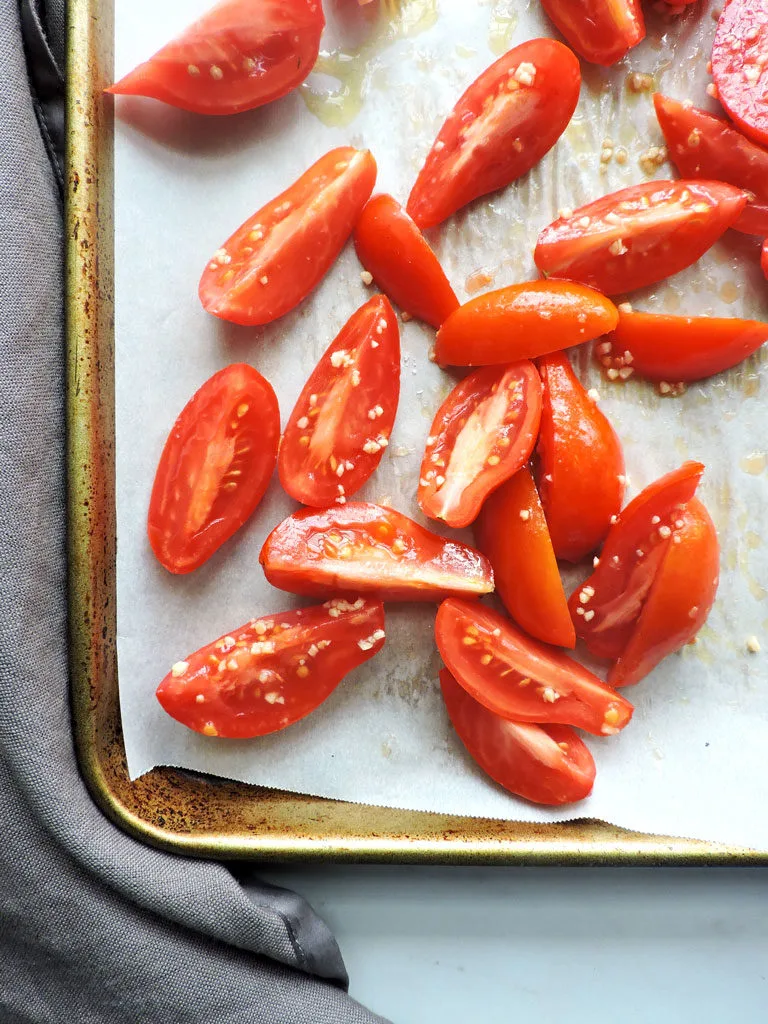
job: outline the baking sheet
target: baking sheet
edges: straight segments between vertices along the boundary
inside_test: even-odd
[[[362,45],[347,24],[345,44],[355,59],[324,58],[325,71],[343,70],[343,84],[315,75],[306,88],[267,108],[233,118],[205,120],[140,99],[118,99],[115,138],[118,641],[121,707],[129,773],[135,778],[157,764],[170,764],[284,789],[388,806],[544,822],[586,816],[645,831],[768,848],[768,822],[762,814],[768,787],[762,767],[768,700],[765,655],[746,653],[746,637],[766,635],[766,554],[761,533],[767,484],[764,430],[766,406],[761,356],[674,399],[661,399],[647,383],[604,383],[581,351],[574,360],[588,386],[595,386],[624,443],[632,493],[688,456],[708,463],[702,494],[717,523],[723,548],[723,575],[718,602],[699,639],[628,694],[638,708],[629,729],[610,740],[587,739],[599,765],[594,794],[568,812],[535,808],[497,789],[469,760],[445,719],[437,684],[438,659],[431,641],[434,608],[390,605],[387,616],[388,641],[379,657],[348,678],[316,713],[279,735],[235,743],[198,737],[166,716],[152,696],[171,662],[256,615],[291,607],[294,600],[264,583],[257,556],[269,529],[295,507],[274,482],[253,520],[192,577],[173,578],[154,561],[145,539],[146,509],[159,451],[179,409],[210,374],[232,361],[250,360],[276,386],[284,423],[309,371],[338,329],[369,294],[350,246],[315,293],[298,309],[268,328],[244,329],[205,315],[195,295],[202,266],[231,230],[332,146],[348,143],[373,149],[379,165],[378,186],[403,200],[437,130],[463,88],[504,48],[549,31],[535,4],[410,0],[381,38]],[[431,237],[459,297],[533,276],[531,253],[536,234],[559,208],[646,178],[637,161],[659,139],[649,95],[634,95],[624,87],[629,70],[654,74],[662,91],[705,105],[707,44],[713,29],[708,13],[689,12],[684,20],[651,23],[649,40],[612,72],[587,66],[579,111],[560,144],[525,180],[453,218]],[[413,321],[402,326],[403,386],[400,414],[387,455],[360,497],[387,502],[419,519],[414,499],[420,456],[433,413],[452,382],[426,358],[434,334]],[[767,289],[757,266],[755,241],[731,233],[696,268],[631,299],[637,308],[765,317]],[[208,6],[208,0],[170,0],[161,7],[144,0],[116,0],[116,75],[122,75]],[[599,163],[605,138],[627,149],[627,163]]]

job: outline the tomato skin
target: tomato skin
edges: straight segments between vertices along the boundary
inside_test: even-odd
[[[761,254],[761,268],[767,281],[768,279],[768,238],[763,243]]]
[[[527,172],[553,147],[568,124],[578,101],[581,77],[578,60],[568,48],[553,39],[533,39],[508,51],[481,74],[463,94],[442,126],[411,191],[406,210],[421,230],[438,224],[472,200],[506,186]]]
[[[332,265],[350,235],[375,183],[377,169],[372,153],[340,146],[323,156],[286,190],[269,202],[239,227],[216,253],[203,272],[199,287],[199,297],[205,309],[216,317],[247,326],[266,324],[289,312],[313,290]]]
[[[425,515],[461,529],[474,521],[486,496],[516,472],[528,459],[536,442],[541,412],[541,383],[534,365],[528,360],[505,367],[485,367],[470,374],[457,384],[439,409],[431,426],[419,479],[418,502]]]
[[[150,500],[147,529],[149,542],[160,563],[170,572],[183,575],[199,567],[246,521],[258,505],[267,489],[277,458],[280,419],[277,398],[269,382],[247,364],[232,364],[209,378],[184,407],[167,438],[156,473]]]
[[[645,26],[642,11],[637,0],[566,0],[541,0],[545,12],[572,48],[587,61],[606,66],[614,64],[645,37]]]
[[[719,100],[730,116],[744,133],[759,144],[768,145],[768,68],[768,0],[727,0],[718,21],[712,49],[712,72]]]

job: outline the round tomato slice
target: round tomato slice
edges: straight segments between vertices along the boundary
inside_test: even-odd
[[[567,217],[560,217],[540,232],[534,255],[535,264],[545,276],[580,281],[609,295],[635,290],[657,282],[691,265],[740,217],[747,200],[747,194],[734,186],[712,181],[665,181],[659,180],[632,186],[603,197],[578,209]]]
[[[148,537],[156,557],[168,571],[179,574],[188,573],[202,564],[249,518],[265,493],[276,462],[279,439],[279,411],[276,396],[268,381],[247,364],[234,364],[216,373],[198,390],[179,415],[164,447],[153,484],[148,517]]]
[[[541,0],[544,10],[571,47],[586,60],[600,65],[609,66],[621,59],[628,51],[645,37],[645,26],[641,8],[637,0]]]
[[[594,783],[596,769],[591,753],[578,735],[568,726],[515,723],[495,715],[470,697],[446,669],[440,672],[441,691],[451,723],[468,752],[486,774],[506,790],[531,802],[548,805],[560,805],[581,800],[590,794]]]
[[[294,184],[263,207],[243,224],[214,255],[204,271],[199,286],[199,297],[205,309],[217,317],[247,326],[266,324],[287,313],[311,292],[332,265],[350,235],[375,183],[376,165],[371,152],[342,147],[330,151],[309,168]]]
[[[737,125],[753,140],[768,146],[768,0],[727,0],[722,10],[715,34],[712,52],[712,72],[719,100]]]
[[[457,528],[467,526],[475,519],[486,496],[516,472],[528,460],[536,441],[541,410],[541,383],[534,365],[526,361],[503,368],[486,367],[472,373],[458,383],[438,411],[432,424],[421,467],[417,500],[425,515]]]
[[[443,602],[438,610],[435,629],[437,646],[448,669],[470,696],[495,714],[512,721],[572,725],[596,735],[613,735],[627,725],[633,713],[633,706],[623,697],[571,658],[528,637],[497,613],[479,604],[452,598]]]
[[[284,612],[253,620],[176,663],[157,688],[156,696],[165,711],[182,724],[203,735],[230,738],[248,738],[276,732],[307,716],[327,698],[346,675],[378,653],[385,639],[384,609],[381,602],[359,598],[352,602],[337,598],[320,606]]]
[[[181,34],[106,91],[112,93],[150,97],[196,113],[218,115],[232,114],[257,107],[283,96],[300,84],[310,72],[317,58],[324,21],[321,0],[222,0]]]
[[[406,210],[421,229],[436,225],[470,201],[507,185],[529,171],[554,145],[569,123],[578,101],[581,78],[578,60],[569,49],[557,41],[547,38],[530,40],[510,50],[481,74],[463,94],[442,127],[409,196]]]

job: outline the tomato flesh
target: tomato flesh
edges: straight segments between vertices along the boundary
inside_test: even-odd
[[[541,0],[544,10],[572,48],[586,60],[600,65],[609,66],[622,58],[628,51],[645,37],[645,26],[641,8],[636,0],[563,0]]]
[[[760,145],[768,145],[768,0],[726,0],[716,28],[712,52],[712,72],[719,100],[742,131]]]

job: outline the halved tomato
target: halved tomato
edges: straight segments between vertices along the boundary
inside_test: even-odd
[[[371,152],[341,147],[331,151],[314,164],[294,183],[245,222],[214,255],[204,271],[199,286],[199,296],[204,308],[215,316],[243,325],[258,325],[270,322],[290,311],[318,284],[335,260],[350,235],[375,183],[376,164]]]
[[[485,367],[468,375],[456,385],[438,411],[431,427],[420,472],[418,502],[425,515],[457,528],[464,527],[474,521],[486,496],[518,470],[528,459],[536,442],[541,410],[541,382],[534,366],[529,360],[505,367]]]
[[[606,66],[612,65],[645,37],[645,26],[641,8],[637,0],[541,0],[544,10],[572,48],[587,61]]]
[[[750,138],[763,145],[768,145],[768,0],[727,0],[722,10],[715,34],[711,59],[713,76],[719,100],[736,123]]]
[[[179,574],[188,573],[202,564],[249,518],[265,493],[276,462],[279,439],[279,412],[277,399],[269,382],[247,364],[233,364],[215,374],[198,390],[179,415],[164,446],[153,485],[148,516],[148,538],[156,557],[168,571]]]

